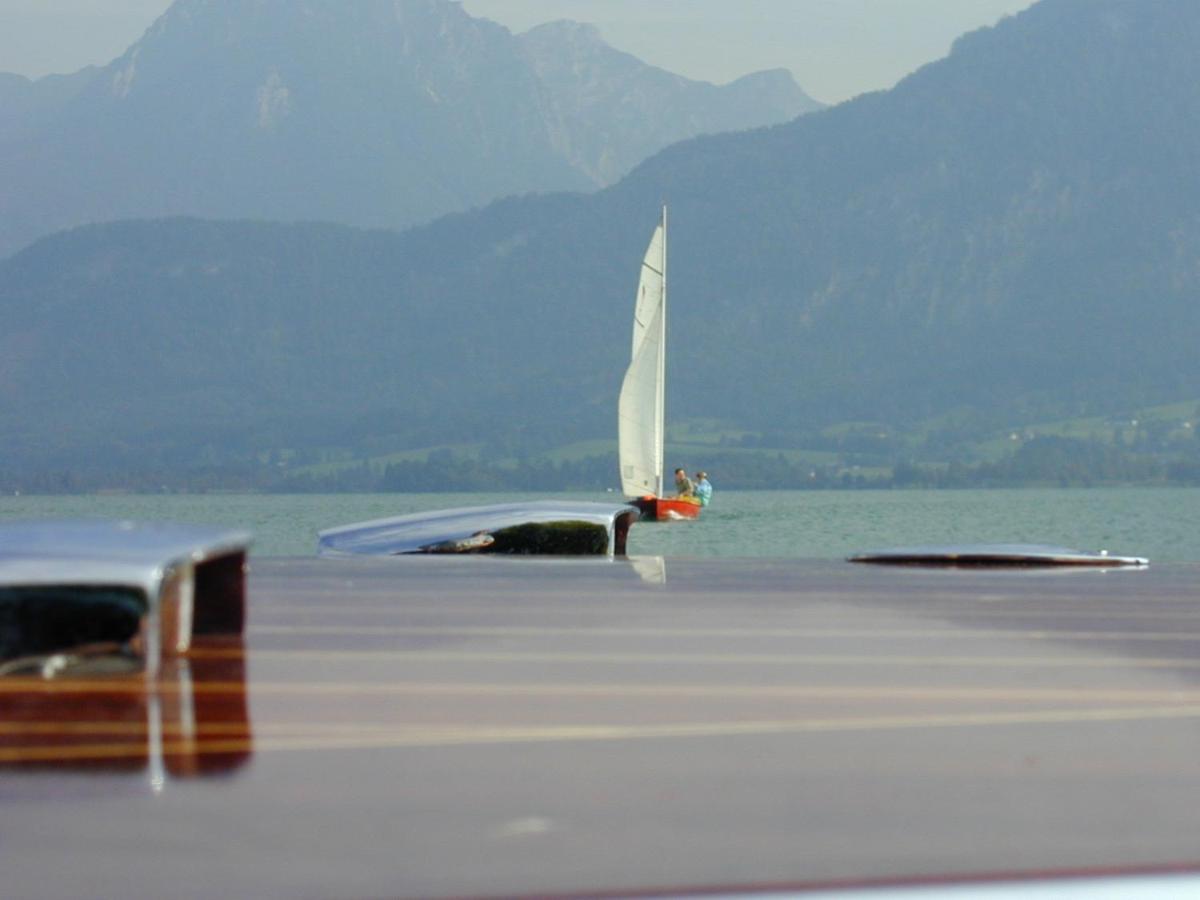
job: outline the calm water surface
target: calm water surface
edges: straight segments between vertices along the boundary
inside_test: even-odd
[[[741,492],[719,490],[700,522],[637,525],[630,534],[631,555],[835,558],[877,547],[933,543],[992,542],[1033,542],[1143,556],[1162,561],[1200,561],[1200,489],[1061,489],[1057,490]],[[245,529],[255,534],[255,555],[313,555],[320,528],[431,509],[513,501],[529,495],[499,494],[247,495],[208,494],[204,495],[0,496],[0,519],[104,517],[201,523]],[[562,495],[583,500],[614,502],[615,494],[582,494]]]

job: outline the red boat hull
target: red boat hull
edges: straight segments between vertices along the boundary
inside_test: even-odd
[[[672,498],[660,498],[651,496],[636,499],[634,503],[642,512],[642,519],[648,521],[676,521],[694,519],[699,519],[701,508],[700,502],[691,500]]]

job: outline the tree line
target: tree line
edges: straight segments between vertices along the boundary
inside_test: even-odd
[[[964,462],[934,462],[903,459],[884,461],[848,456],[835,463],[815,465],[794,459],[781,452],[712,451],[699,458],[668,460],[668,468],[683,464],[689,471],[704,467],[719,490],[934,489],[1021,487],[1080,487],[1122,485],[1200,485],[1200,447],[1172,455],[1147,453],[1091,439],[1036,437],[998,461]],[[209,492],[226,491],[303,493],[390,492],[406,493],[471,492],[607,491],[619,489],[617,455],[610,452],[567,461],[534,456],[514,463],[494,463],[446,448],[430,453],[426,459],[377,464],[366,462],[323,470],[291,472],[275,463],[246,463],[189,470],[157,469],[153,471],[63,470],[32,473],[0,470],[0,493],[55,494],[87,493],[112,489],[134,492]]]

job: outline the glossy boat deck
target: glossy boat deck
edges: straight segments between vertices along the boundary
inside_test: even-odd
[[[935,876],[1200,866],[1200,565],[1161,565],[1145,570],[1000,572],[871,567],[786,561],[420,559],[253,560],[245,641],[199,639],[188,660],[168,668],[148,692],[139,675],[63,681],[0,680],[0,860],[4,896],[341,897],[527,896],[883,882]]]

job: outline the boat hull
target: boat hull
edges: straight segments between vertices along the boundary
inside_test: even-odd
[[[693,520],[699,518],[702,507],[698,501],[674,498],[660,498],[652,496],[646,496],[632,501],[641,511],[643,521],[674,521]]]

